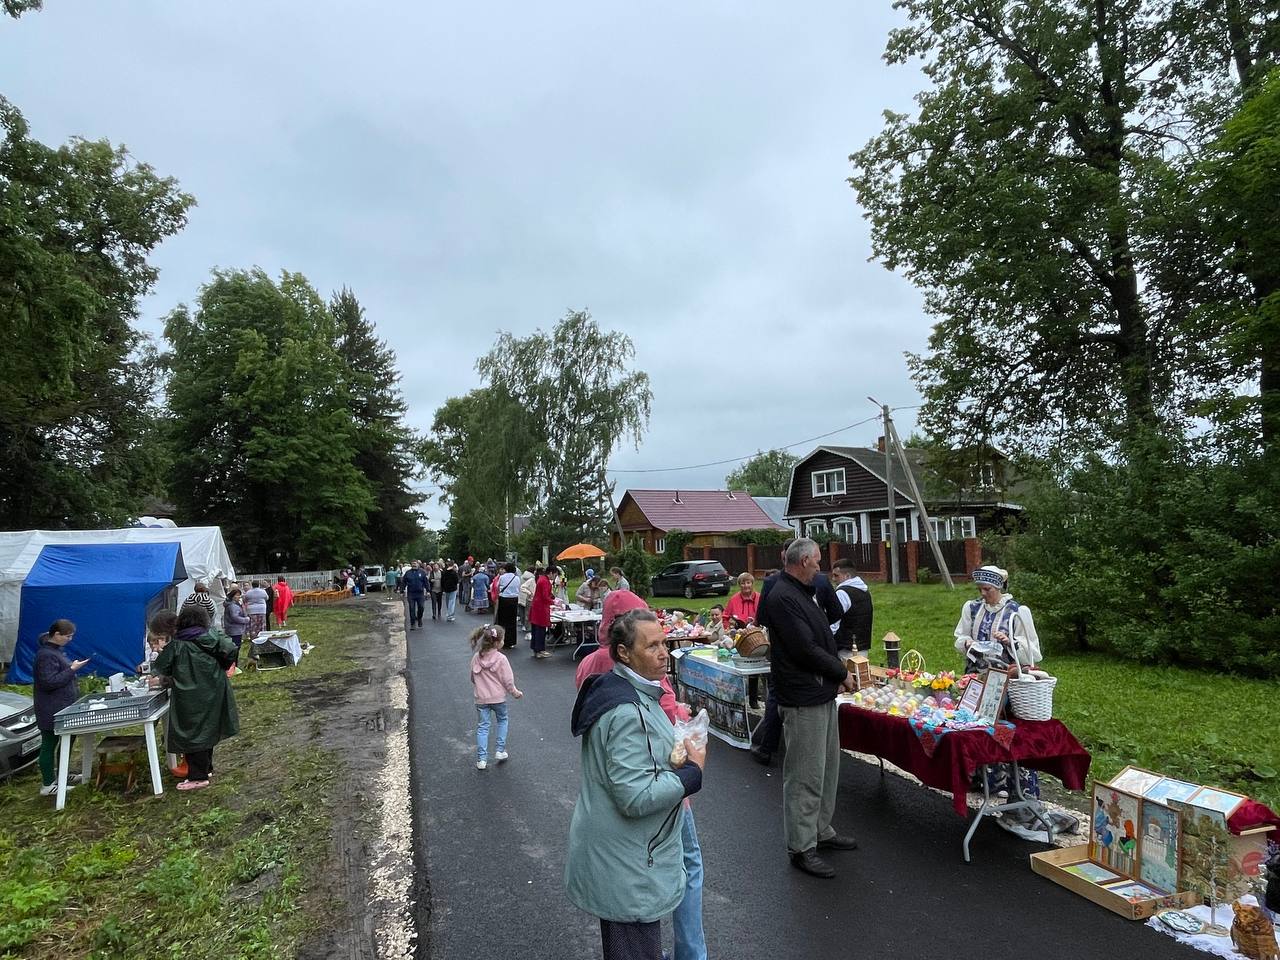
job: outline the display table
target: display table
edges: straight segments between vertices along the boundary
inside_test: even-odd
[[[87,695],[54,715],[54,731],[60,738],[58,781],[55,810],[63,810],[65,803],[72,736],[80,736],[82,750],[81,773],[82,785],[91,779],[96,737],[100,733],[143,725],[154,795],[163,793],[155,728],[170,710],[168,691],[160,690],[136,696],[99,693]]]
[[[1059,720],[1042,721],[1011,720],[1015,727],[1012,740],[1006,749],[984,730],[951,731],[940,738],[931,757],[905,718],[881,714],[846,703],[839,706],[838,716],[841,748],[873,755],[914,775],[926,785],[951,792],[955,812],[962,817],[968,814],[967,795],[974,774],[983,769],[984,799],[962,843],[965,862],[969,862],[969,842],[983,816],[1005,810],[1030,809],[1039,816],[1042,811],[1039,802],[1019,794],[1000,804],[986,792],[985,767],[1006,762],[1057,776],[1069,790],[1084,790],[1092,756]],[[1048,834],[1052,838],[1052,825],[1044,819]]]
[[[249,652],[251,659],[255,661],[261,660],[264,653],[277,652],[293,661],[288,666],[296,666],[305,653],[296,630],[286,630],[263,631],[251,640]]]
[[[703,646],[674,650],[672,655],[676,662],[676,698],[688,704],[694,714],[700,709],[706,709],[710,722],[710,732],[726,743],[744,749],[750,749],[752,733],[759,721],[748,709],[749,685],[753,678],[767,678],[770,672],[770,664],[766,659],[746,658],[718,659],[714,653],[715,648]]]
[[[552,627],[555,632],[548,640],[548,647],[576,644],[574,659],[593,651],[597,644],[597,630],[602,617],[601,613],[574,606],[561,610],[553,610],[551,617]]]

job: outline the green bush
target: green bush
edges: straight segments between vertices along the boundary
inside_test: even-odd
[[[651,556],[644,551],[641,537],[631,537],[618,557],[617,566],[621,566],[633,592],[643,598],[648,598],[650,590],[650,577],[663,561]]]
[[[683,555],[684,547],[693,541],[695,535],[689,531],[676,529],[667,531],[665,535],[665,546],[664,557],[667,563],[680,561],[684,559]]]
[[[1280,676],[1280,612],[1276,584],[1280,582],[1280,471],[1258,456],[1216,462],[1181,451],[1155,451],[1134,459],[1133,465],[1109,463],[1097,458],[1070,471],[1059,483],[1046,482],[1028,502],[1029,529],[1012,543],[1012,558],[1017,570],[1012,593],[1033,608],[1043,638],[1050,646],[1107,650],[1136,660],[1197,665],[1262,676]]]

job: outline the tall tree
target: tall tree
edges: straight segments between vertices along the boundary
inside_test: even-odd
[[[337,329],[337,351],[344,364],[344,374],[352,412],[358,424],[354,439],[356,450],[354,462],[371,486],[374,504],[364,526],[372,558],[387,559],[393,551],[418,537],[420,532],[414,506],[420,498],[409,488],[415,473],[414,454],[417,438],[403,423],[406,405],[399,387],[400,380],[394,352],[378,336],[354,294],[345,287],[331,298],[330,307]]]
[[[43,0],[2,0],[3,11],[9,16],[15,19],[21,17],[25,13],[42,9],[43,4]]]
[[[745,490],[753,496],[780,497],[788,495],[792,468],[799,458],[785,450],[776,449],[759,453],[726,476],[725,483],[728,490]]]
[[[1081,449],[1105,447],[1155,430],[1193,411],[1193,405],[1221,381],[1239,383],[1249,375],[1207,349],[1220,332],[1217,315],[1193,308],[1235,286],[1238,279],[1222,269],[1222,247],[1204,228],[1185,171],[1193,151],[1214,135],[1213,111],[1236,90],[1227,54],[1240,45],[1253,61],[1275,31],[1274,4],[1241,0],[1191,4],[1161,0],[1049,0],[1032,4],[1003,0],[901,0],[911,24],[892,33],[886,56],[893,63],[922,58],[931,86],[918,96],[918,115],[886,114],[886,128],[856,155],[852,183],[871,221],[875,254],[891,268],[901,268],[924,289],[927,308],[938,318],[927,356],[913,358],[913,372],[927,400],[921,419],[934,436],[1005,437],[1038,449],[1059,444]]]
[[[104,141],[75,140],[54,149],[31,138],[19,110],[0,97],[0,321],[12,346],[0,358],[0,525],[7,528],[93,526],[120,521],[136,510],[142,497],[155,490],[157,460],[149,439],[155,414],[150,395],[153,373],[146,341],[133,327],[140,298],[153,287],[158,272],[146,261],[153,248],[183,227],[193,199],[167,178]]]
[[[634,355],[634,344],[624,333],[603,331],[587,312],[569,311],[549,333],[539,330],[524,339],[502,332],[492,350],[476,364],[492,390],[512,400],[520,412],[512,418],[521,425],[516,442],[507,448],[522,480],[528,486],[533,504],[532,525],[545,528],[549,536],[566,537],[570,528],[576,528],[580,537],[604,538],[609,511],[603,504],[609,490],[606,474],[608,458],[619,444],[631,438],[637,445],[648,422],[652,398],[648,375],[627,368]],[[559,548],[567,544],[554,540],[549,545]]]
[[[333,315],[301,274],[282,273],[278,284],[259,269],[218,271],[202,289],[194,313],[183,304],[166,321],[170,450],[169,489],[185,522],[221,524],[239,563],[256,567],[328,565],[352,560],[367,547],[364,522],[374,503],[369,483],[356,465],[356,427]]]

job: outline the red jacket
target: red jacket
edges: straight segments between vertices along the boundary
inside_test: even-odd
[[[759,592],[754,592],[748,597],[744,597],[739,591],[731,597],[726,604],[722,616],[723,626],[727,629],[732,626],[732,618],[736,617],[745,623],[748,619],[758,623],[758,611],[760,596]]]
[[[538,574],[536,581],[533,596],[528,608],[528,621],[533,626],[550,627],[551,623],[552,591],[550,580],[545,574]]]

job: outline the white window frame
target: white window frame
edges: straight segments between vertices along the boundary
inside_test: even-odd
[[[935,540],[939,542],[949,541],[951,538],[951,526],[949,518],[929,517],[929,524]]]
[[[846,475],[845,468],[841,467],[827,470],[815,471],[811,474],[811,483],[813,497],[842,495],[847,492]],[[819,478],[823,479],[823,489],[819,489]],[[836,482],[832,482],[828,478],[836,477]]]
[[[859,542],[859,525],[856,519],[849,517],[839,517],[832,521],[830,529],[846,543],[855,544]],[[842,532],[840,528],[843,526],[847,529]]]
[[[824,533],[828,532],[827,520],[818,519],[805,521],[804,526],[804,537],[810,537],[815,533]]]
[[[976,525],[976,517],[972,516],[962,516],[960,517],[952,518],[953,522],[958,523],[960,535],[957,539],[977,538]]]
[[[665,553],[665,537],[660,537],[655,539],[655,554],[660,554]]]
[[[900,534],[899,543],[908,542],[910,530],[907,517],[901,516],[896,517],[896,523],[900,525]],[[889,530],[889,522],[887,517],[880,520],[881,530],[881,540],[886,543],[890,541]]]

